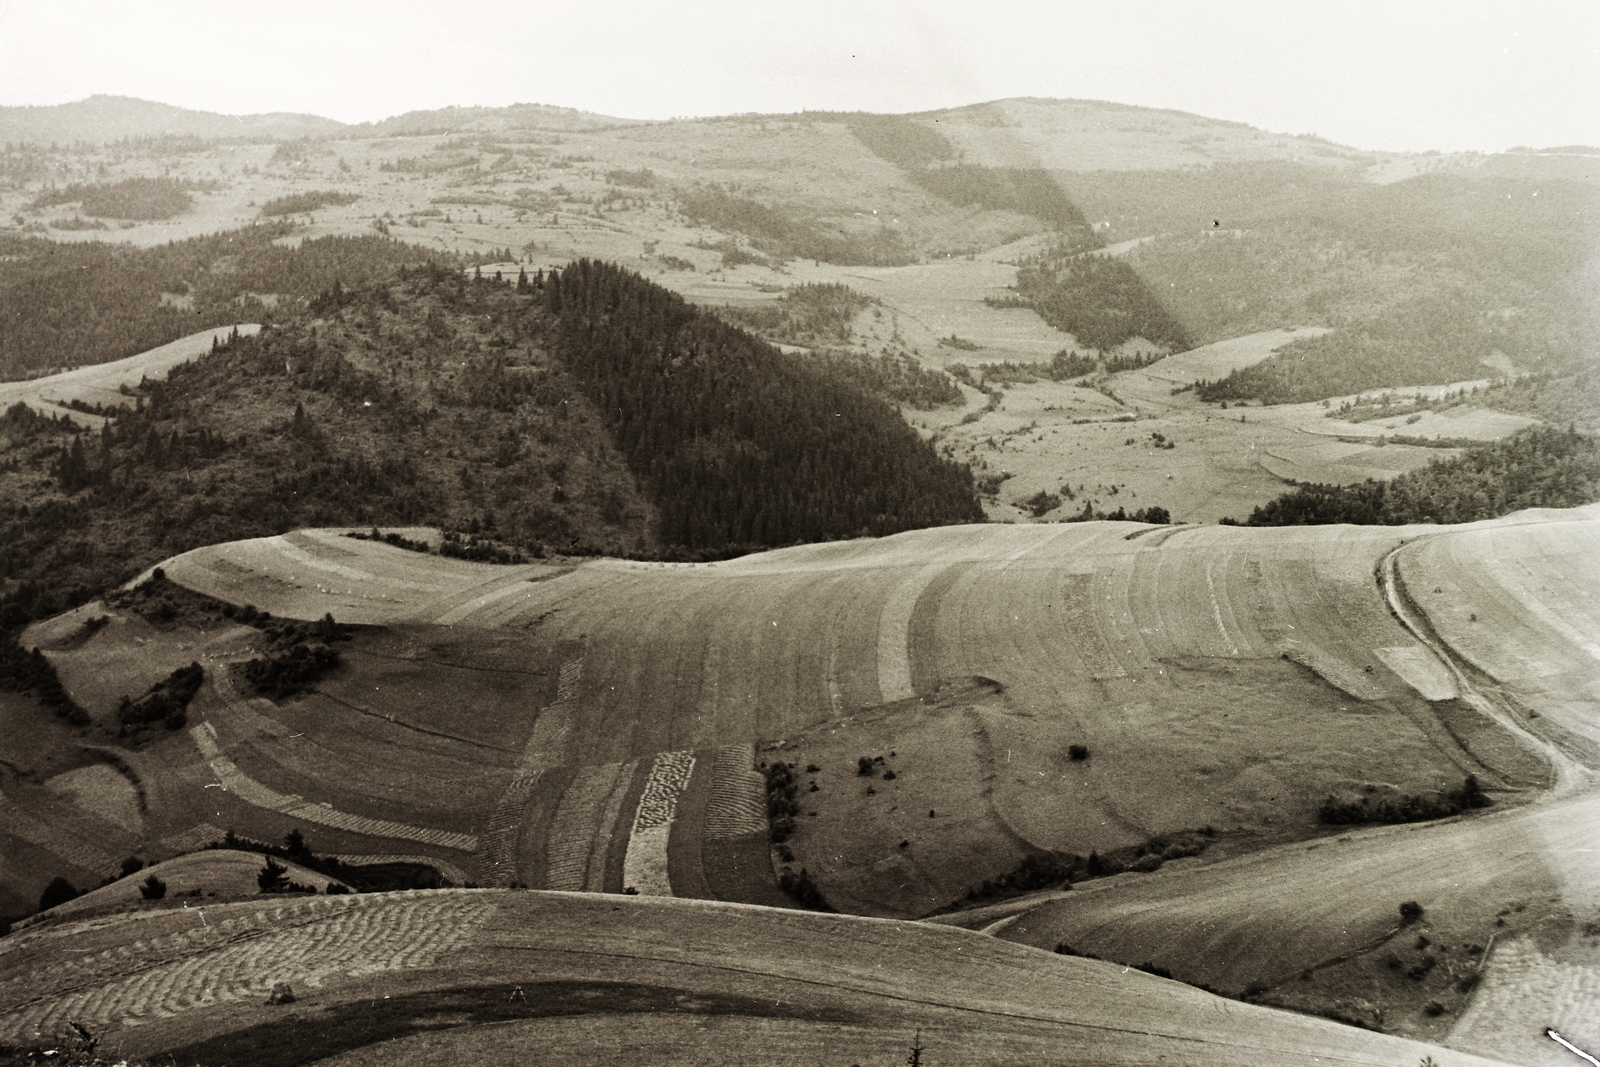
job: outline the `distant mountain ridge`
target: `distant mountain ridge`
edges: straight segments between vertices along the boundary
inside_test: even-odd
[[[498,133],[518,129],[576,133],[625,125],[644,124],[647,120],[615,118],[562,107],[538,104],[515,104],[504,107],[457,107],[409,112],[372,123],[348,124],[314,115],[281,112],[239,116],[192,110],[135,98],[102,94],[62,105],[0,107],[0,143],[43,143],[108,142],[128,138],[183,136],[214,140],[291,140],[303,138],[411,136],[473,130]]]
[[[0,107],[0,143],[39,143],[106,142],[132,137],[188,136],[219,140],[255,139],[277,140],[327,136],[347,129],[341,122],[312,115],[285,113],[232,116],[193,110],[122,96],[96,95],[80,101],[50,106]]]

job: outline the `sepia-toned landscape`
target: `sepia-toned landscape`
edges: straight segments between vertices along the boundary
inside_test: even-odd
[[[0,1050],[9,1061],[204,1065],[597,1063],[770,1064],[1564,1064],[1600,1046],[1600,402],[1596,381],[1600,147],[1461,153],[1371,151],[1189,114],[1094,101],[1019,98],[911,114],[819,111],[641,122],[546,105],[445,108],[356,125],[296,113],[232,117],[101,95],[69,105],[0,109],[0,942]]]

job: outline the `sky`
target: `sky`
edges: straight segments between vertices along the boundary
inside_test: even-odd
[[[552,104],[634,119],[809,110],[910,112],[1018,96],[1094,99],[1187,111],[1285,133],[1308,133],[1369,150],[1485,151],[1600,142],[1600,0],[1100,0],[1096,3],[947,0],[697,0],[498,0],[467,5],[430,0],[282,0],[249,4],[216,0],[0,0],[0,106],[58,104],[105,92],[232,115],[291,110],[353,122],[454,105]]]

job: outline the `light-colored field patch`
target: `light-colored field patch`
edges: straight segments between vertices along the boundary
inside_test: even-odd
[[[909,639],[911,618],[919,596],[944,569],[945,564],[928,564],[914,571],[895,587],[884,603],[879,620],[878,661],[878,679],[883,701],[890,702],[912,698],[916,695],[911,680]]]
[[[1300,327],[1260,332],[1214,343],[1164,358],[1143,369],[1142,375],[1177,385],[1191,385],[1198,381],[1216,381],[1234,371],[1262,362],[1281,348],[1295,341],[1321,336],[1332,331],[1321,327]]]
[[[696,760],[691,752],[664,752],[657,756],[639,801],[624,862],[624,884],[645,896],[672,896],[672,890],[668,874],[668,840],[679,797],[689,781]]]
[[[28,381],[0,383],[0,411],[20,402],[48,415],[64,413],[81,425],[97,430],[105,420],[100,417],[66,409],[60,404],[75,399],[90,404],[113,406],[132,403],[120,391],[121,386],[137,386],[142,379],[162,380],[174,366],[194,359],[210,351],[214,339],[225,342],[231,329],[219,327],[198,332],[143,353],[119,360],[84,367]],[[241,336],[252,336],[261,330],[260,324],[240,324],[237,328]]]
[[[1393,671],[1402,678],[1427,700],[1440,701],[1452,699],[1458,695],[1458,690],[1452,675],[1431,651],[1420,645],[1405,646],[1374,649],[1375,654]]]
[[[1584,963],[1559,961],[1541,952],[1534,938],[1524,937],[1497,945],[1485,971],[1484,980],[1471,1005],[1451,1030],[1446,1043],[1455,1048],[1534,1067],[1564,1067],[1575,1062],[1571,1054],[1544,1036],[1544,1027],[1552,1028],[1584,1050],[1600,1049],[1600,1016],[1595,1009],[1600,1003],[1600,959]]]
[[[138,833],[144,824],[139,810],[137,789],[127,778],[108,765],[96,764],[56,775],[46,783],[46,788],[71,800],[80,810],[111,823],[131,833]]]
[[[221,787],[252,806],[279,812],[292,818],[368,836],[408,840],[468,852],[476,850],[478,840],[474,835],[424,828],[342,812],[325,803],[310,802],[297,795],[280,793],[247,776],[220,750],[215,729],[207,722],[191,729],[190,733]]]

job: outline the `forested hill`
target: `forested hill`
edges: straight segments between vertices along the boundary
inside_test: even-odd
[[[233,342],[143,388],[131,409],[94,434],[18,407],[0,416],[0,630],[71,607],[169,555],[200,545],[318,525],[431,524],[529,555],[599,553],[650,558],[712,558],[760,547],[982,519],[968,469],[940,459],[885,403],[683,303],[678,297],[616,267],[580,262],[559,275],[510,286],[433,264],[358,289],[335,285],[286,322]]]
[[[146,351],[197,330],[245,321],[268,322],[293,315],[309,300],[338,281],[347,287],[363,287],[392,276],[397,267],[427,262],[456,263],[456,257],[376,235],[322,237],[287,246],[276,243],[294,232],[288,223],[271,223],[145,248],[99,242],[61,243],[15,234],[0,234],[0,380],[14,380],[42,370],[115,360]]]
[[[881,535],[942,523],[983,521],[969,469],[941,459],[886,403],[693,307],[677,295],[616,266],[584,260],[544,283],[544,305],[557,321],[558,351],[605,418],[621,451],[657,505],[661,542],[696,549],[738,544],[769,545],[863,534]]]
[[[1402,525],[1412,523],[1460,523],[1492,518],[1530,507],[1573,507],[1600,501],[1600,442],[1571,430],[1535,427],[1498,442],[1470,448],[1461,455],[1399,476],[1388,482],[1371,480],[1349,486],[1307,485],[1254,510],[1245,525],[1262,526],[1325,524]]]

